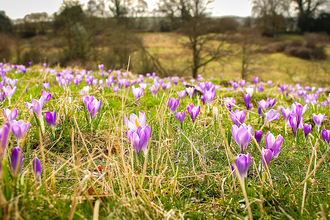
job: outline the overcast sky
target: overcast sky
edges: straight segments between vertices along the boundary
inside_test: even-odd
[[[12,19],[23,18],[27,14],[38,12],[47,12],[48,14],[52,14],[58,10],[62,4],[63,0],[0,0],[0,10],[4,10],[8,16]],[[240,16],[249,16],[251,13],[251,2],[248,0],[215,0],[211,5],[210,3],[210,8],[212,8],[212,12],[213,16],[235,15]],[[155,8],[157,0],[145,0],[148,4],[150,9]],[[87,3],[89,0],[80,0],[81,3]]]

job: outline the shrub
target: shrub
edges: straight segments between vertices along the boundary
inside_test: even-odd
[[[320,46],[319,47],[315,46],[315,48],[309,48],[305,46],[296,47],[292,46],[288,46],[285,50],[284,53],[287,55],[296,57],[309,60],[314,59],[320,60],[325,59],[327,58],[326,53],[324,47]]]
[[[35,48],[31,48],[31,49],[25,52],[22,57],[22,63],[25,65],[29,65],[27,64],[31,61],[36,64],[39,63],[43,62],[43,58],[41,52],[40,53],[39,49]]]
[[[6,34],[0,33],[0,62],[2,62],[4,60],[8,62],[10,59],[11,53],[11,49],[12,41],[8,35]]]
[[[290,46],[286,47],[286,48],[284,52],[287,55],[292,56],[304,59],[311,59],[310,55],[311,51],[311,49],[305,47],[299,46],[301,47],[295,46]]]

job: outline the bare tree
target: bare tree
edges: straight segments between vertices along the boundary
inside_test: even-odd
[[[274,37],[280,32],[285,31],[286,26],[285,25],[284,11],[284,7],[283,7],[286,0],[253,0],[252,3],[253,7],[252,8],[252,13],[253,15],[258,17],[257,22],[257,24],[262,31],[264,35],[266,35]]]
[[[132,8],[133,1],[131,0],[111,0],[109,1],[110,3],[109,8],[117,22],[118,25],[125,25],[127,26],[128,19],[127,18],[129,15]]]
[[[191,73],[193,78],[197,78],[199,72],[201,68],[205,68],[209,63],[218,59],[224,55],[223,45],[224,43],[223,34],[218,34],[210,33],[212,23],[208,17],[208,5],[213,1],[199,0],[160,0],[159,5],[160,9],[166,14],[169,19],[178,20],[180,25],[178,31],[188,37],[188,42],[183,45],[190,49],[192,54],[192,58],[190,64]]]
[[[87,8],[86,13],[91,16],[99,17],[103,17],[105,14],[105,0],[89,0],[87,4]]]
[[[292,2],[295,8],[298,12],[298,26],[302,32],[309,31],[310,31],[311,27],[313,24],[313,19],[317,14],[317,13],[323,9],[326,9],[326,7],[329,7],[330,0],[292,0]]]

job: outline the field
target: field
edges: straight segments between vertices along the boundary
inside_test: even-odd
[[[140,76],[113,70],[110,76],[102,66],[92,72],[76,69],[54,69],[34,64],[25,70],[22,66],[2,64],[1,69],[3,85],[1,95],[6,95],[0,105],[4,111],[1,115],[2,127],[0,135],[1,142],[0,219],[246,219],[326,219],[330,217],[330,175],[329,158],[330,124],[329,89],[296,85],[286,87],[275,82],[271,85],[256,79],[244,85],[243,81],[238,83],[220,79],[216,74],[211,81],[207,76],[198,79],[199,83],[174,77],[162,79],[154,75]],[[192,85],[201,92],[180,99],[177,92],[189,89]],[[186,112],[181,124],[178,119],[183,119],[174,112]],[[238,75],[224,75],[228,79],[238,78]],[[281,107],[290,108],[284,115]],[[299,124],[313,126],[300,128]],[[251,94],[250,107],[247,94]],[[255,134],[257,130],[262,132],[262,136]],[[196,108],[188,108],[192,103]]]
[[[250,37],[251,42],[247,45],[248,51],[247,55],[249,65],[247,71],[248,74],[247,79],[251,81],[257,75],[262,81],[274,80],[274,82],[306,85],[307,81],[309,85],[320,86],[326,86],[330,84],[330,43],[328,36],[313,34],[304,36],[300,35],[281,35],[275,39],[261,37],[257,34]],[[182,44],[188,42],[186,37],[177,33],[138,33],[137,35],[141,40],[145,49],[157,60],[170,76],[183,76],[187,78],[191,75],[191,71],[189,67],[192,57],[192,52]],[[94,69],[99,63],[103,63],[108,69],[119,69],[126,70],[130,54],[130,70],[135,73],[143,74],[155,71],[160,75],[165,76],[162,72],[158,71],[150,65],[149,68],[143,67],[143,63],[152,62],[141,56],[141,49],[137,49],[133,52],[124,56],[119,54],[126,54],[126,48],[120,38],[112,39],[102,35],[95,40],[97,43],[91,53],[96,56],[87,61],[82,62],[73,60],[66,63],[71,67],[77,67],[89,69]],[[65,40],[59,36],[47,35],[42,35],[27,39],[20,43],[19,47],[12,46],[11,62],[28,65],[28,61],[41,62],[46,62],[53,66],[57,66],[63,58],[63,54],[65,50]],[[237,80],[241,79],[242,62],[242,42],[245,35],[233,34],[228,36],[223,48],[223,56],[217,60],[200,69],[199,73],[206,77],[218,77],[222,75],[224,79],[231,80]],[[318,45],[324,45],[327,58],[322,60],[307,60],[285,55],[284,50],[285,45],[291,44],[295,41],[300,41],[306,43],[310,39]],[[117,46],[115,50],[109,54],[109,50],[113,49],[113,44]],[[115,63],[117,59],[122,60],[122,64]],[[129,43],[129,47],[135,47],[133,43]],[[210,42],[209,44],[215,44],[219,42]],[[128,35],[133,35],[130,33],[125,33]],[[17,58],[19,53],[20,59]],[[124,32],[120,36],[125,35]]]
[[[254,76],[258,76],[262,81],[273,80],[285,83],[299,83],[304,84],[306,81],[314,83],[315,85],[322,84],[323,86],[329,84],[328,80],[323,79],[329,77],[330,63],[330,46],[326,43],[326,52],[328,56],[327,60],[318,61],[312,61],[288,56],[282,53],[276,52],[271,52],[261,53],[260,49],[267,49],[270,45],[283,42],[290,42],[293,40],[303,40],[304,36],[294,35],[281,35],[277,41],[270,39],[254,36],[258,40],[250,45],[251,49],[249,60],[250,64],[248,70],[249,74],[248,78],[252,80]],[[183,47],[182,43],[187,40],[184,36],[173,33],[147,33],[141,35],[145,46],[149,52],[159,59],[165,68],[175,75],[190,76],[189,68],[187,66],[191,60],[191,51],[187,48]],[[209,77],[219,77],[220,75],[229,80],[239,80],[241,77],[241,64],[242,66],[241,55],[242,51],[239,40],[229,41],[238,36],[233,36],[228,36],[229,42],[225,44],[224,49],[228,52],[219,60],[211,63],[206,67],[201,69],[201,75]]]

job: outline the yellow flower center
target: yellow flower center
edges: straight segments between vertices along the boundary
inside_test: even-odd
[[[138,129],[139,126],[139,123],[137,118],[135,119],[135,123]]]

